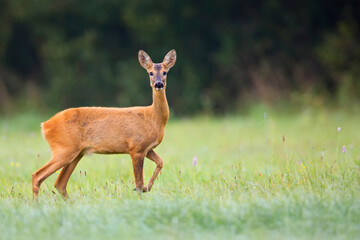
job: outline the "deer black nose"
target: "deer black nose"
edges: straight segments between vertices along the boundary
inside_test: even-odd
[[[160,90],[163,89],[164,85],[162,82],[156,82],[155,85],[154,84],[156,90]]]

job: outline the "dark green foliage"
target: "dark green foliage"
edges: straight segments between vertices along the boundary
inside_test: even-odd
[[[242,99],[256,99],[271,101],[287,97],[292,92],[328,95],[346,103],[360,95],[359,74],[360,52],[360,38],[359,34],[360,10],[358,1],[344,1],[332,0],[325,3],[320,1],[282,1],[278,0],[264,1],[132,1],[128,0],[86,1],[40,0],[26,1],[1,0],[0,7],[0,79],[1,108],[5,108],[5,102],[13,102],[22,95],[36,104],[44,100],[43,106],[59,108],[84,105],[125,106],[151,104],[151,94],[147,75],[137,62],[138,49],[146,50],[155,62],[161,62],[168,50],[175,48],[178,54],[178,62],[169,75],[168,96],[170,104],[176,114],[188,114],[197,111],[222,111],[235,108]]]

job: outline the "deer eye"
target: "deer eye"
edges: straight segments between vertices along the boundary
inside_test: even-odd
[[[153,72],[148,73],[151,75],[149,76],[153,76]]]
[[[165,76],[167,74],[164,70],[163,75]]]

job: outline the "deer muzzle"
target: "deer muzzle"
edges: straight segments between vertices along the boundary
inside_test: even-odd
[[[154,86],[156,90],[162,90],[164,88],[164,84],[160,81],[157,81]]]

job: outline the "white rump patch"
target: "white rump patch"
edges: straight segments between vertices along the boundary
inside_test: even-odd
[[[45,138],[43,124],[44,124],[42,121],[41,126],[41,132],[44,139],[45,141],[46,139]]]

